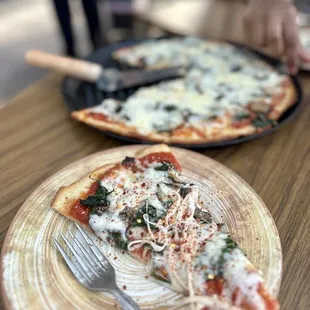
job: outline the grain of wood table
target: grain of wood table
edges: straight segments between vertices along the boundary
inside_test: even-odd
[[[283,309],[310,309],[310,176],[310,75],[303,74],[302,79],[305,96],[301,112],[296,119],[273,134],[245,144],[202,152],[224,164],[242,177],[256,190],[268,207],[276,222],[282,243],[284,261],[283,280],[279,298]],[[59,90],[61,75],[52,75],[30,87],[13,99],[11,103],[0,110],[0,124],[1,152],[0,169],[1,173],[0,238],[2,245],[6,232],[18,209],[28,196],[40,183],[60,169],[78,159],[97,151],[121,145],[118,141],[106,137],[97,131],[70,119],[68,111],[64,105]]]

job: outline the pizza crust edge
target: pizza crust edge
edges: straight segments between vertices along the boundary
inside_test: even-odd
[[[83,109],[85,110],[74,111],[71,115],[73,119],[77,120],[97,129],[104,131],[109,131],[120,135],[126,137],[133,138],[150,141],[152,142],[189,144],[193,145],[207,143],[216,142],[228,139],[232,139],[237,138],[241,136],[246,136],[254,134],[256,131],[255,127],[251,124],[240,128],[236,128],[232,126],[224,127],[222,128],[220,133],[216,135],[209,137],[189,137],[177,135],[177,134],[170,136],[168,134],[152,133],[147,135],[143,135],[136,130],[132,127],[116,122],[114,123],[110,121],[96,120],[86,115],[91,110],[87,109]]]
[[[297,96],[297,92],[295,87],[293,83],[290,79],[286,80],[288,81],[286,85],[282,86],[285,91],[284,90],[284,95],[280,102],[277,104],[273,105],[273,110],[269,113],[268,117],[272,120],[278,120],[289,108],[295,104],[296,104]]]

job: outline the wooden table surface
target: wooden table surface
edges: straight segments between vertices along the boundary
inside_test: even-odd
[[[279,298],[283,309],[310,309],[310,171],[310,75],[303,75],[302,80],[305,93],[303,106],[301,112],[296,119],[273,134],[245,144],[202,152],[224,164],[242,177],[252,186],[265,202],[274,218],[279,231],[283,249],[284,265],[282,285]],[[0,239],[2,245],[6,232],[18,209],[28,196],[40,183],[60,169],[72,162],[94,152],[121,145],[118,141],[106,137],[95,130],[70,119],[68,111],[64,105],[59,90],[61,75],[52,75],[30,87],[13,99],[9,105],[0,110],[0,139],[1,143],[0,176],[1,185],[0,224]]]

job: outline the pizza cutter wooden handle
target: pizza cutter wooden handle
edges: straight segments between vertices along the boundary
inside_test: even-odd
[[[48,69],[52,69],[62,73],[84,80],[91,82],[96,82],[103,72],[103,68],[98,64],[93,63],[81,60],[73,59],[74,58],[60,56],[36,50],[31,50],[26,53],[25,58],[27,63],[34,66],[43,68]]]

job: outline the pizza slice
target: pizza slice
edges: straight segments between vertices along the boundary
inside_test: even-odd
[[[262,277],[226,232],[222,229],[222,225],[215,222],[199,197],[199,191],[196,185],[188,182],[181,174],[181,166],[167,145],[156,145],[141,150],[132,157],[126,157],[122,162],[101,167],[71,185],[60,188],[51,204],[52,208],[68,218],[89,228],[103,240],[124,251],[150,266],[152,276],[168,285],[173,289],[188,296],[184,303],[198,303],[204,305],[204,309],[217,309],[219,305],[249,310],[264,309],[272,310],[280,308],[278,302],[266,291]]]

